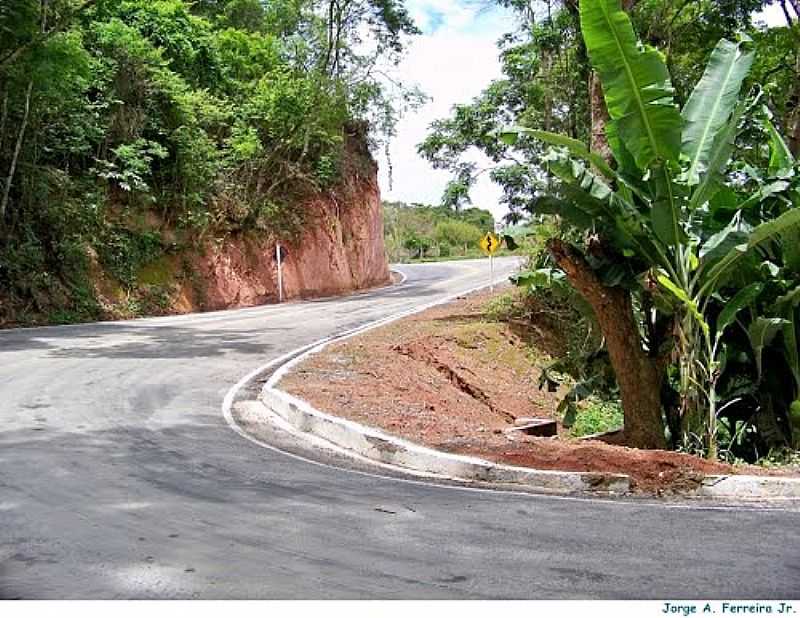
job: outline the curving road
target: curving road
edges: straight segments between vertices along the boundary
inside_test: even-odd
[[[429,485],[311,462],[246,441],[224,422],[220,404],[231,386],[257,366],[316,339],[473,287],[488,275],[485,261],[402,267],[410,279],[402,285],[343,298],[178,317],[0,332],[0,598],[797,598],[800,594],[800,513],[787,508],[726,509],[680,504],[567,499]],[[282,449],[302,454],[303,446],[276,434],[270,440]],[[513,264],[500,262],[499,270],[508,271]]]

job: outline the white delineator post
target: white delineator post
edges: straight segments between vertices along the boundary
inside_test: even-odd
[[[277,268],[278,290],[278,301],[280,304],[283,300],[283,289],[282,266],[282,259],[280,243],[276,243],[276,256]]]

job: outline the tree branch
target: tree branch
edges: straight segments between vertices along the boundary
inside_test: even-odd
[[[33,80],[30,80],[27,87],[24,112],[10,166],[5,182],[2,199],[0,202],[0,225],[4,222],[6,210],[9,201],[11,188],[16,170],[30,113],[31,100],[33,87]]]

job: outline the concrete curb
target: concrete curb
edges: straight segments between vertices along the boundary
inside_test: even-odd
[[[709,475],[704,478],[694,494],[700,497],[745,500],[800,500],[800,478],[759,476],[751,475]]]
[[[399,281],[390,283],[390,285],[402,285],[407,281],[408,277],[407,275],[398,269],[390,267],[389,269],[390,273],[396,273],[399,277]]]
[[[376,429],[319,411],[307,402],[267,384],[261,394],[261,402],[296,431],[313,436],[362,458],[397,469],[404,469],[417,475],[444,478],[460,481],[499,484],[511,484],[537,493],[619,495],[630,493],[630,478],[623,474],[542,470],[500,464],[477,458],[452,454],[434,450],[388,434]],[[751,501],[776,500],[800,500],[800,478],[741,475],[707,475],[689,496],[701,498]],[[293,366],[300,358],[290,362]]]
[[[601,473],[549,471],[504,465],[477,458],[451,454],[430,449],[366,426],[319,411],[306,402],[276,388],[266,387],[261,394],[262,403],[297,431],[314,436],[347,451],[376,463],[407,470],[417,475],[436,477],[468,482],[510,484],[541,493],[560,494],[589,493],[615,495],[627,493],[630,489],[630,478],[625,475]]]

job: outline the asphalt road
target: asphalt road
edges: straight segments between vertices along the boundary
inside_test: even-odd
[[[433,486],[314,463],[246,441],[224,422],[220,403],[233,384],[257,366],[316,339],[473,287],[487,275],[486,262],[468,262],[405,267],[409,280],[403,285],[345,298],[189,316],[0,332],[0,598],[693,598],[797,598],[800,594],[800,513],[787,509],[719,509],[693,505],[570,499]]]

